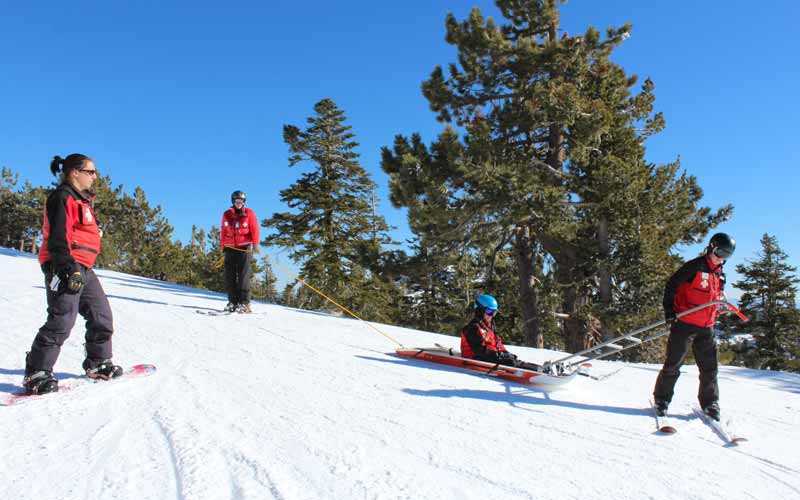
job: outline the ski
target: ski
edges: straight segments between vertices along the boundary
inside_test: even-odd
[[[624,368],[621,367],[601,375],[593,375],[582,370],[586,369],[591,368],[592,364],[586,363],[580,367],[578,371],[578,375],[584,376],[596,381],[602,381],[607,379],[611,377],[622,370]]]
[[[217,310],[198,310],[200,309],[194,311],[198,314],[210,316],[229,316],[237,313],[233,311]]]
[[[13,393],[5,395],[0,398],[0,406],[6,406],[17,405],[22,403],[55,395],[62,393],[69,392],[85,385],[97,383],[114,383],[120,380],[149,376],[156,372],[156,365],[148,364],[139,364],[125,369],[122,376],[109,380],[91,379],[87,377],[64,381],[59,383],[59,389],[57,392],[42,394],[28,394],[24,392]]]
[[[261,314],[256,312],[242,312],[236,311],[214,310],[202,310],[196,309],[195,312],[201,315],[208,316],[214,316],[212,317],[221,316],[244,315]]]
[[[695,414],[704,422],[724,441],[726,445],[733,446],[737,446],[741,443],[749,441],[746,438],[738,435],[733,431],[730,418],[724,422],[715,420],[704,413],[699,407],[695,406],[693,409]]]
[[[677,433],[677,429],[671,425],[671,422],[668,416],[659,416],[656,410],[655,402],[650,398],[650,403],[653,415],[655,419],[657,431],[664,434],[673,434]]]

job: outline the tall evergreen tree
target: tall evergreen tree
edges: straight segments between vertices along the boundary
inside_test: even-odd
[[[765,233],[761,239],[761,248],[757,260],[736,266],[736,270],[743,277],[733,285],[743,291],[739,304],[742,312],[750,317],[750,322],[734,325],[735,330],[752,334],[756,342],[756,352],[747,361],[749,367],[776,370],[789,369],[800,372],[800,312],[797,307],[796,298],[800,281],[795,275],[797,268],[787,263],[788,256],[780,247],[776,237]]]
[[[447,41],[458,49],[458,65],[451,63],[446,74],[439,66],[423,84],[423,93],[440,119],[464,128],[463,142],[451,128],[444,131],[428,152],[417,137],[396,139],[393,152],[384,151],[384,168],[392,179],[393,201],[422,212],[438,230],[425,229],[430,234],[446,235],[454,227],[468,235],[463,244],[474,248],[483,263],[496,250],[510,245],[517,269],[519,305],[526,344],[543,345],[542,321],[545,316],[537,283],[551,271],[561,299],[566,349],[584,349],[593,339],[589,332],[606,330],[598,320],[614,306],[614,283],[621,298],[629,287],[614,280],[622,250],[643,252],[636,262],[671,261],[667,251],[680,241],[699,239],[712,226],[729,215],[730,206],[713,214],[696,206],[702,193],[693,177],[663,178],[674,169],[645,164],[643,140],[663,126],[661,115],[652,115],[652,82],[646,81],[638,95],[631,96],[630,89],[637,81],[608,60],[614,48],[630,35],[630,25],[608,29],[604,38],[592,26],[581,36],[559,35],[559,16],[557,0],[497,0],[496,4],[509,23],[499,27],[475,8],[462,24],[451,15],[446,18]],[[669,201],[682,210],[669,214],[665,201],[651,207],[642,205],[655,187],[667,191]],[[659,208],[664,226],[675,231],[657,233]],[[614,247],[617,241],[626,241],[625,247]]]
[[[373,193],[375,186],[368,174],[358,162],[359,154],[354,150],[357,146],[350,126],[346,125],[344,112],[330,99],[323,99],[314,106],[315,116],[307,119],[308,127],[303,130],[293,125],[284,125],[283,135],[291,153],[289,167],[305,163],[311,169],[302,174],[297,182],[281,192],[281,200],[296,212],[276,213],[261,223],[263,227],[276,230],[264,239],[264,245],[291,248],[291,259],[301,264],[301,277],[326,293],[353,306],[358,311],[370,310],[369,302],[382,299],[383,295],[369,292],[369,286],[375,282],[381,245],[389,242],[385,220],[373,211]],[[316,309],[329,308],[324,299],[314,294],[298,291],[298,297],[304,298],[301,306]]]

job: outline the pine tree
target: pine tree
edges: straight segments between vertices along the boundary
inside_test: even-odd
[[[24,224],[20,219],[19,207],[20,203],[20,196],[15,192],[16,186],[19,181],[19,175],[14,173],[10,168],[3,167],[0,171],[0,246],[13,247],[18,243],[21,236],[25,229]]]
[[[125,224],[123,218],[123,210],[121,202],[124,195],[124,187],[120,185],[114,187],[110,176],[98,176],[91,189],[95,194],[94,206],[97,216],[97,221],[102,233],[102,248],[96,262],[97,267],[121,271],[125,268],[124,259],[122,255],[122,249],[127,237]]]
[[[381,295],[359,293],[367,288],[376,277],[381,245],[389,242],[385,220],[373,211],[373,194],[375,186],[368,174],[358,162],[359,154],[354,150],[357,146],[350,126],[345,125],[345,114],[329,99],[323,99],[314,106],[315,116],[307,118],[308,126],[304,131],[293,125],[284,125],[283,135],[291,153],[289,167],[301,164],[309,165],[310,171],[302,174],[297,182],[281,192],[281,200],[296,212],[277,213],[262,222],[262,226],[277,231],[265,238],[263,245],[291,248],[290,258],[301,264],[301,277],[327,294],[352,306],[356,311],[369,309],[367,301],[380,300]],[[331,306],[320,296],[299,290],[297,296],[301,306],[316,309],[327,309]]]
[[[674,168],[648,165],[644,160],[643,140],[663,127],[663,118],[652,114],[652,82],[646,80],[639,94],[630,95],[637,80],[609,61],[612,51],[630,35],[630,25],[608,29],[604,38],[591,26],[581,36],[559,35],[558,1],[552,0],[497,0],[497,6],[510,23],[500,26],[475,8],[462,24],[449,14],[446,22],[448,42],[458,49],[458,65],[451,64],[446,73],[438,66],[423,84],[423,93],[440,120],[462,127],[464,135],[461,141],[454,130],[446,129],[428,150],[417,136],[396,138],[393,152],[384,150],[383,168],[390,176],[394,205],[409,207],[409,217],[421,215],[424,223],[417,226],[432,238],[453,240],[456,228],[464,237],[460,248],[475,253],[482,266],[491,266],[491,256],[509,246],[515,262],[522,328],[527,345],[543,346],[543,319],[552,317],[543,310],[539,284],[552,271],[563,315],[564,343],[568,350],[582,349],[607,330],[599,319],[609,320],[611,311],[632,288],[614,278],[624,276],[625,254],[637,256],[634,264],[643,268],[653,260],[672,262],[668,252],[678,241],[696,241],[712,227],[730,215],[730,206],[716,212],[696,206],[702,194],[693,177],[667,178]],[[651,206],[643,205],[655,189],[666,198]],[[681,209],[675,214],[666,210],[671,204]],[[640,279],[644,273],[628,273],[632,279]]]
[[[251,287],[251,293],[254,299],[276,304],[281,304],[281,297],[276,288],[277,278],[274,272],[268,257],[264,256],[261,261],[260,270],[258,274],[254,273],[255,281],[254,286]]]
[[[19,250],[34,253],[38,253],[38,246],[41,240],[43,220],[43,216],[48,192],[45,188],[39,187],[35,187],[26,180],[22,188],[17,194],[19,202],[17,209],[17,215],[21,228],[21,233],[19,236]]]
[[[786,263],[788,256],[780,247],[776,237],[765,233],[761,239],[761,248],[757,260],[736,266],[736,270],[743,277],[733,285],[743,291],[740,301],[740,310],[751,319],[748,323],[734,325],[734,330],[752,334],[756,340],[755,352],[747,361],[747,366],[764,369],[800,371],[800,312],[797,307],[796,298],[800,281],[795,275],[797,268]]]
[[[206,237],[205,246],[205,254],[202,261],[198,266],[201,273],[201,279],[202,287],[209,290],[220,292],[226,292],[223,268],[223,253],[220,240],[220,229],[213,225]]]

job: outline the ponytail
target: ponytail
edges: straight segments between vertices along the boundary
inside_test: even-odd
[[[57,175],[61,171],[63,181],[72,169],[80,169],[88,161],[92,159],[85,155],[77,153],[69,154],[65,159],[57,155],[53,159],[50,165],[50,169],[53,175]]]
[[[55,156],[50,165],[50,169],[53,175],[57,175],[59,173],[61,169],[61,165],[64,163],[64,159],[57,155],[58,156]]]

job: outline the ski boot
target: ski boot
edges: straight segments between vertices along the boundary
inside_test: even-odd
[[[246,303],[241,303],[237,305],[236,310],[236,312],[241,313],[251,313],[252,311],[249,302],[244,302]]]
[[[237,304],[233,302],[228,302],[224,309],[223,308],[223,312],[227,312],[230,313],[236,312],[237,308]]]
[[[53,376],[51,371],[41,370],[30,374],[26,374],[23,380],[23,384],[26,394],[44,394],[58,391],[58,381]]]
[[[713,402],[703,408],[703,413],[712,419],[719,422],[720,420],[720,408],[718,402]]]
[[[123,370],[121,366],[115,365],[113,363],[110,359],[103,360],[99,362],[93,362],[87,359],[83,363],[83,367],[88,378],[96,379],[109,380],[120,376],[123,374]]]
[[[655,399],[654,401],[655,411],[657,416],[662,417],[666,416],[669,403],[662,399]]]

